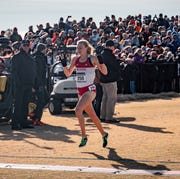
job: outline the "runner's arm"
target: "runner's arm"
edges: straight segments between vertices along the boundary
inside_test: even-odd
[[[71,76],[71,75],[73,72],[75,68],[75,62],[76,58],[74,57],[71,61],[71,63],[69,67],[65,66],[64,68],[63,66],[64,73],[66,76],[67,77]]]
[[[97,67],[102,74],[107,75],[108,72],[107,69],[106,65],[104,64],[101,56],[95,57],[97,56],[93,56],[91,57],[93,65],[97,66]]]

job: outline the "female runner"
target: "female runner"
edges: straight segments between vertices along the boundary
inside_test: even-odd
[[[93,51],[93,47],[90,45],[88,41],[84,40],[80,40],[77,44],[77,51],[78,55],[73,58],[69,67],[67,67],[67,63],[65,58],[61,60],[63,66],[64,72],[67,77],[71,76],[72,72],[76,69],[76,81],[78,93],[79,100],[76,106],[75,113],[75,114],[78,119],[80,126],[82,138],[79,147],[82,147],[86,145],[88,139],[87,138],[85,127],[85,120],[83,114],[84,110],[93,121],[100,133],[101,133],[103,141],[103,147],[107,147],[107,142],[108,134],[103,129],[99,119],[96,114],[93,107],[92,102],[95,99],[96,95],[96,86],[94,85],[95,71],[96,66],[100,71],[102,73],[105,75],[107,74],[107,69],[104,63],[103,62],[102,58],[98,58],[95,56],[91,55]]]

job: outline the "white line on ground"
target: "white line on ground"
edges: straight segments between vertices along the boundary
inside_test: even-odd
[[[63,171],[80,172],[99,173],[115,174],[124,175],[154,175],[173,176],[180,176],[180,171],[174,171],[176,170],[171,171],[165,170],[142,170],[130,169],[124,170],[112,168],[91,167],[75,166],[68,166],[50,165],[40,165],[24,164],[20,164],[4,163],[0,163],[0,168],[3,169],[22,169],[29,170],[27,169],[38,170],[44,170],[59,171]]]

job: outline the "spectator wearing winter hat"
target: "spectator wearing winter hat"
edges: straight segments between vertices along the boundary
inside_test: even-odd
[[[135,63],[144,64],[144,60],[145,61],[143,57],[141,52],[143,51],[139,48],[138,47],[135,51],[134,55],[133,60]]]
[[[90,41],[94,48],[95,47],[96,49],[97,43],[98,43],[100,39],[97,29],[93,29],[92,32],[92,34],[89,39],[90,39]]]
[[[77,44],[77,42],[83,38],[83,34],[82,31],[77,31],[76,36],[74,40],[74,43]]]

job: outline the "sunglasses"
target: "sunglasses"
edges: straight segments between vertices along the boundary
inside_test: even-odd
[[[23,44],[24,47],[29,47],[29,44]]]

